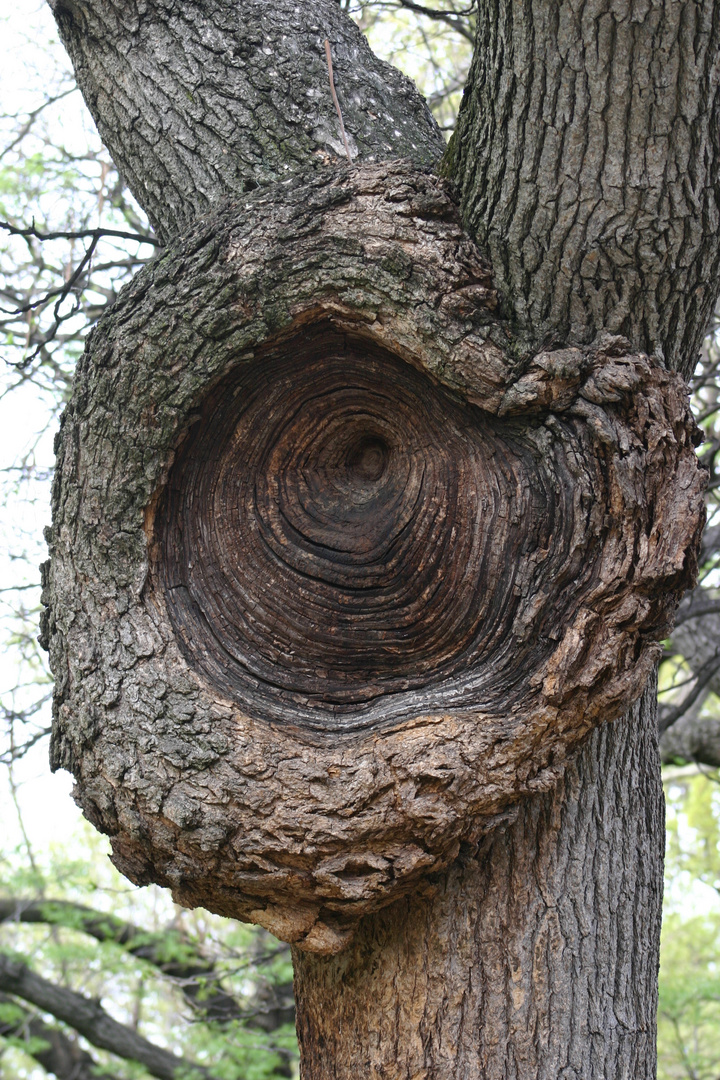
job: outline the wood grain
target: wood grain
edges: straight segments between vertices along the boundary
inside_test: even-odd
[[[333,953],[345,945],[359,917],[413,891],[496,825],[522,796],[550,788],[596,724],[620,714],[642,691],[681,592],[692,579],[704,500],[684,382],[618,337],[603,336],[587,347],[522,353],[498,311],[488,266],[463,232],[451,193],[442,181],[403,162],[307,175],[296,187],[260,190],[204,219],[139,274],[95,333],[84,355],[60,436],[44,628],[56,679],[54,763],[74,770],[84,813],[112,836],[114,861],[132,879],[169,885],[180,902],[255,921],[308,950]]]

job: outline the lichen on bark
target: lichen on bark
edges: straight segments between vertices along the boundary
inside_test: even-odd
[[[243,0],[241,11],[236,0],[127,0],[121,6],[111,0],[50,0],[62,39],[72,59],[78,82],[102,137],[128,184],[164,240],[179,234],[228,194],[249,192],[258,186],[283,180],[312,166],[322,169],[345,161],[345,151],[330,91],[324,41],[329,39],[336,84],[354,162],[409,157],[421,165],[436,162],[444,151],[444,139],[425,102],[410,79],[372,53],[363,34],[333,0],[299,3],[295,0]]]

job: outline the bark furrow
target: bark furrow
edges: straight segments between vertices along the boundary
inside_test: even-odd
[[[720,10],[714,2],[590,0],[479,0],[478,33],[473,63],[447,165],[460,187],[465,223],[491,259],[497,283],[507,308],[531,343],[587,344],[601,330],[624,334],[636,349],[663,357],[669,367],[691,373],[713,308],[720,269],[720,179],[718,175],[720,116]]]
[[[408,157],[423,165],[437,161],[444,151],[443,138],[425,102],[410,80],[373,55],[362,33],[334,0],[277,0],[271,6],[263,0],[193,0],[133,0],[119,4],[111,0],[50,0],[62,38],[74,64],[77,80],[102,137],[130,187],[163,240],[177,235],[224,197],[250,191],[260,185],[285,180],[315,164],[320,168],[347,160],[330,88],[323,41],[330,39],[335,82],[353,160],[381,160]]]

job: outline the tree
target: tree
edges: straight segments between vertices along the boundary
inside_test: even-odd
[[[421,101],[368,54],[332,4],[268,13],[259,5],[239,16],[224,5],[139,5],[121,17],[108,4],[52,4],[98,128],[164,241],[182,234],[120,300],[87,351],[62,438],[46,633],[58,682],[55,762],[74,767],[88,816],[114,835],[115,859],[134,878],[156,876],[184,898],[257,920],[295,942],[302,1050],[307,1076],[360,1072],[478,1076],[651,1075],[662,821],[652,692],[611,725],[643,688],[673,604],[692,576],[701,491],[679,381],[661,366],[689,375],[714,303],[718,253],[714,233],[717,44],[712,5],[657,4],[654,8],[480,5],[475,55],[457,131],[442,168],[457,184],[465,237],[448,191],[431,171],[442,149]],[[303,401],[320,432],[332,419],[312,405],[350,387],[348,440],[322,460],[326,480],[369,488],[399,468],[395,445],[433,448],[423,467],[430,478],[409,565],[420,574],[424,549],[445,559],[410,600],[424,633],[406,636],[380,616],[365,639],[323,593],[330,634],[305,593],[235,595],[219,577],[217,552],[233,550],[229,533],[210,536],[214,493],[258,505],[265,546],[278,535],[273,506],[289,521],[302,510],[302,429],[283,444],[301,359],[314,380]],[[501,491],[498,514],[522,522],[482,569],[500,605],[493,661],[484,670],[478,612],[453,605],[482,561],[473,524],[503,475],[537,498],[517,503]],[[233,400],[249,400],[246,439],[281,416],[273,469],[259,456],[249,490],[231,496]],[[319,94],[323,38],[331,40],[350,149],[362,163],[346,174],[330,101]],[[254,561],[259,543],[238,545],[236,580],[268,583],[272,575]],[[281,794],[309,788],[308,819],[274,810]],[[393,387],[396,430],[376,401],[383,378]],[[251,833],[268,813],[285,851]],[[233,772],[249,808],[240,831],[232,796]],[[531,549],[554,554],[543,571],[522,561]],[[326,539],[331,548],[338,522],[321,500]],[[139,511],[147,512],[151,567],[138,530]],[[299,529],[281,536],[290,569]],[[263,399],[258,390],[270,369],[281,373]],[[216,555],[192,562],[209,535]],[[371,163],[405,154],[413,165]],[[433,724],[400,724],[430,711]],[[240,701],[248,724],[226,704]],[[242,629],[240,650],[226,628]]]
[[[666,909],[663,922],[658,1043],[659,1066],[667,1077],[708,1078],[717,1075],[720,1056],[717,1029],[720,1000],[718,993],[718,958],[720,954],[720,914],[717,903],[713,904],[711,891],[720,888],[720,830],[720,803],[717,773],[685,767],[666,769],[664,780],[668,789],[668,845],[666,861]],[[703,884],[700,894],[691,905],[682,898],[687,878]]]
[[[198,1075],[234,1080],[295,1075],[296,1048],[294,1033],[289,949],[261,931],[201,913],[179,912],[158,889],[140,896],[106,863],[87,864],[87,853],[99,854],[95,837],[86,834],[86,858],[79,860],[64,847],[35,855],[30,869],[23,853],[1,852],[3,896],[0,900],[0,1049],[3,1078],[28,1076],[28,1064],[39,1065],[62,1080],[77,1080],[77,1076],[109,1075],[115,1077]]]

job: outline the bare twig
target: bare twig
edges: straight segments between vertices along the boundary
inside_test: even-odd
[[[463,36],[472,44],[474,43],[474,28],[464,24],[463,20],[471,15],[475,6],[474,1],[464,10],[453,10],[433,9],[409,0],[398,0],[398,6],[436,21],[444,22],[456,32]]]
[[[101,238],[110,237],[131,240],[155,246],[161,246],[160,240],[148,234],[129,231],[101,228],[73,231],[41,231],[33,223],[30,227],[20,228],[7,221],[0,221],[0,227],[12,235],[34,238],[43,241],[57,239],[92,239],[97,243]]]
[[[348,161],[352,166],[352,158],[345,130],[343,118],[341,109],[335,88],[333,74],[331,47],[329,40],[326,38],[324,44],[329,76],[330,87],[333,100],[339,120],[342,137]]]
[[[37,107],[26,114],[26,119],[10,143],[6,145],[0,153],[0,160],[20,143],[29,133],[35,120],[45,109],[73,93],[78,89],[73,82],[73,85],[61,92],[48,98]]]

